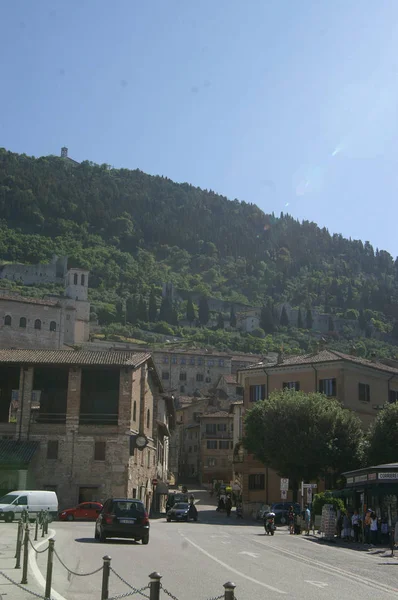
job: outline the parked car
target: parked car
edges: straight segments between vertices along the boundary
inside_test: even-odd
[[[84,502],[73,508],[67,509],[59,513],[59,520],[63,521],[86,520],[96,520],[103,507],[102,503],[94,502]]]
[[[287,524],[287,519],[289,510],[292,505],[294,510],[295,514],[300,514],[301,510],[300,504],[291,502],[278,502],[280,503],[275,503],[271,505],[271,511],[275,513],[275,524],[282,525]]]
[[[0,499],[0,519],[3,519],[7,522],[11,522],[15,519],[20,518],[22,511],[27,509],[30,517],[35,518],[40,511],[47,511],[51,519],[56,518],[58,514],[58,499],[56,493],[53,491],[37,490],[39,491],[31,490],[27,491],[23,490],[21,491],[12,491]]]
[[[106,542],[107,538],[130,538],[137,541],[141,540],[144,545],[149,544],[149,531],[150,527],[149,518],[142,501],[136,499],[122,498],[110,498],[104,503],[103,508],[96,521],[95,528],[95,538],[102,542]]]
[[[178,502],[168,511],[166,516],[167,522],[171,522],[172,520],[179,521],[188,521],[189,515],[189,502]]]

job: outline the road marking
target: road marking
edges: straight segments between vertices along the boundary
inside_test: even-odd
[[[29,566],[32,572],[34,577],[41,588],[42,587],[44,591],[46,586],[46,581],[41,572],[37,564],[36,553],[34,549],[30,548],[28,559],[29,559]],[[44,544],[48,543],[48,538],[54,538],[56,534],[55,530],[49,529],[49,537],[40,542],[35,546],[36,550],[39,550]],[[52,588],[51,589],[51,597],[55,600],[67,600]]]
[[[246,555],[247,555],[253,558],[258,558],[259,556],[258,554],[246,551],[241,551],[243,552],[239,552],[239,554]]]
[[[328,585],[327,583],[315,581],[305,580],[305,582],[310,584],[319,588],[323,588],[328,587]]]
[[[259,540],[250,539],[250,541],[264,546],[269,550],[278,551],[294,558],[299,561],[305,562],[314,568],[323,572],[326,570],[332,574],[346,579],[347,578],[372,588],[396,595],[398,588],[394,588],[385,584],[370,579],[360,575],[356,575],[339,567],[325,563],[316,560],[296,553],[290,550],[283,549],[275,544],[271,546],[267,543],[262,542]]]
[[[191,540],[184,535],[184,539],[197,549],[209,558],[222,566],[226,569],[230,571],[243,578],[274,592],[285,595],[287,593],[279,589],[272,586],[268,585],[245,574],[225,563],[209,553],[201,547]]]

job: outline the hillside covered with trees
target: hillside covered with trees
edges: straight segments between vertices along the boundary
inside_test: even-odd
[[[398,337],[398,262],[388,252],[373,248],[368,241],[349,240],[307,221],[299,222],[288,215],[274,216],[272,205],[267,215],[253,204],[228,199],[209,190],[202,190],[187,184],[177,184],[164,177],[150,176],[138,170],[116,169],[87,162],[73,165],[67,160],[53,156],[34,158],[0,149],[0,261],[5,262],[46,262],[54,255],[68,255],[70,266],[78,265],[90,269],[90,294],[95,318],[114,332],[122,326],[159,321],[169,323],[171,333],[192,338],[209,337],[215,333],[192,328],[178,329],[179,319],[196,321],[200,316],[200,305],[193,306],[190,295],[223,299],[231,303],[263,307],[260,331],[249,340],[233,331],[223,331],[225,315],[216,315],[218,334],[215,345],[233,349],[263,351],[282,341],[293,351],[306,350],[311,342],[305,330],[311,328],[311,311],[315,309],[330,314],[332,332],[334,318],[343,317],[358,324],[368,350],[371,345],[383,347],[383,354],[394,355],[396,346],[391,346]],[[160,306],[162,282],[172,282],[187,301],[179,306]],[[298,322],[290,323],[286,313],[276,314],[273,307],[285,303],[300,309]],[[332,343],[347,345],[351,341],[349,332]],[[203,299],[201,325],[205,326],[206,305]],[[25,293],[43,293],[43,290],[21,290]]]

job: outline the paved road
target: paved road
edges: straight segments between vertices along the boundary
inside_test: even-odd
[[[152,521],[150,542],[148,546],[128,541],[111,540],[103,545],[93,539],[94,527],[93,523],[53,523],[56,533],[56,548],[61,558],[71,570],[85,573],[101,566],[103,556],[108,553],[112,558],[112,566],[121,576],[138,589],[148,584],[148,574],[155,570],[161,572],[163,585],[180,600],[196,599],[203,600],[222,594],[225,581],[232,580],[237,585],[236,594],[239,600],[290,598],[308,600],[318,600],[323,597],[329,600],[372,600],[376,597],[381,600],[398,596],[398,558],[388,558],[380,549],[365,552],[327,545],[303,536],[290,536],[286,530],[278,530],[274,537],[265,536],[262,527],[252,522],[237,521],[233,514],[229,520],[224,514],[216,513],[206,493],[194,494],[202,497],[199,503],[200,523],[168,523],[163,519]],[[55,560],[53,587],[68,600],[100,600],[101,573],[86,578],[71,575]],[[110,584],[110,596],[130,591],[113,573]],[[37,563],[45,574],[45,560],[42,554]]]

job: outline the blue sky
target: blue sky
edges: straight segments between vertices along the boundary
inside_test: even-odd
[[[36,156],[58,153],[64,144],[73,158],[146,171],[214,190],[229,197],[255,203],[267,212],[288,212],[296,218],[312,220],[332,231],[365,241],[398,255],[398,188],[398,54],[397,50],[398,2],[394,0],[336,0],[332,2],[305,0],[132,0],[7,1],[2,6],[0,29],[2,43],[0,111],[0,145],[10,150]]]

